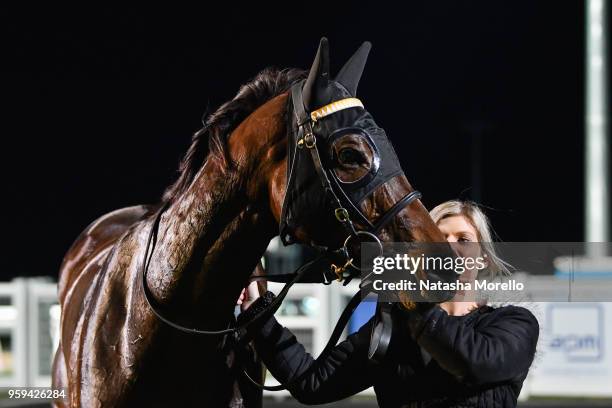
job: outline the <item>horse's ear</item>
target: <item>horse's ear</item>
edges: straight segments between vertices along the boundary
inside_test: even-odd
[[[351,95],[356,96],[356,91],[366,63],[371,47],[371,43],[366,41],[360,47],[346,63],[340,71],[335,80],[344,86],[349,91]]]
[[[303,87],[303,100],[305,105],[309,110],[313,110],[319,107],[318,99],[322,96],[321,93],[324,93],[329,81],[329,48],[327,38],[323,37],[320,41],[319,47],[307,79]],[[319,98],[316,97],[320,94]]]

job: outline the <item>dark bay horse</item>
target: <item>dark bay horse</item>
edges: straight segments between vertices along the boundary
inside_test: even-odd
[[[266,69],[241,88],[235,98],[221,106],[194,136],[193,141],[181,164],[179,179],[166,190],[159,206],[137,206],[121,209],[102,216],[83,231],[65,256],[60,272],[59,299],[62,308],[60,345],[54,360],[53,386],[68,388],[68,400],[56,401],[57,406],[87,407],[106,406],[261,406],[261,393],[238,382],[231,355],[219,351],[220,338],[193,336],[174,330],[157,319],[144,299],[140,273],[145,249],[156,209],[163,205],[167,208],[160,219],[156,246],[152,252],[146,283],[155,300],[184,324],[211,329],[225,329],[233,319],[233,311],[239,294],[272,238],[277,235],[287,188],[288,136],[294,128],[289,88],[303,79],[304,107],[311,111],[340,98],[354,97],[369,49],[369,42],[363,45],[332,81],[330,76],[326,40],[322,40],[310,72]],[[350,131],[344,133],[330,151],[336,176],[349,183],[361,178],[379,161],[398,160],[394,157],[377,157],[373,148]],[[381,240],[444,242],[444,238],[418,199],[402,209],[379,233]],[[326,208],[308,207],[291,233],[296,239],[307,244],[339,246],[346,236],[342,228]],[[368,222],[375,222],[413,189],[403,174],[397,174],[380,184],[358,204]],[[353,107],[337,114],[349,129],[376,125],[363,108]],[[356,228],[364,228],[363,222],[355,220]]]

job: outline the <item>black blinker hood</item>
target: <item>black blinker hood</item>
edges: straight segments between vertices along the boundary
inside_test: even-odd
[[[291,90],[291,108],[293,112],[293,119],[288,131],[288,164],[286,193],[283,204],[280,226],[280,236],[285,245],[295,242],[295,230],[306,222],[311,222],[322,214],[332,212],[335,208],[330,206],[329,196],[320,181],[315,162],[308,148],[298,143],[304,136],[305,125],[310,125],[316,140],[316,149],[320,153],[322,166],[335,194],[340,200],[343,207],[347,209],[352,220],[369,230],[376,228],[360,210],[360,203],[377,188],[394,177],[403,174],[398,158],[383,129],[376,124],[371,114],[361,107],[354,107],[342,110],[312,122],[309,113],[335,101],[355,97],[357,87],[370,47],[370,43],[364,43],[342,69],[335,80],[329,80],[329,61],[326,39],[322,39],[315,60],[307,79],[294,84]],[[338,134],[347,132],[361,135],[371,147],[377,163],[363,179],[355,183],[343,183],[333,170],[334,164],[331,155],[331,144]]]

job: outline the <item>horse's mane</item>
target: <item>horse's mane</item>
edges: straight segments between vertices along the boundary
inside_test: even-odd
[[[198,171],[203,165],[209,155],[214,155],[221,159],[227,167],[232,165],[228,155],[227,142],[230,134],[245,118],[259,107],[274,97],[288,91],[293,83],[305,77],[305,71],[296,69],[288,69],[280,70],[272,68],[266,68],[258,74],[249,82],[241,86],[235,97],[221,106],[204,120],[204,126],[193,135],[191,145],[180,163],[178,171],[180,173],[178,179],[164,191],[162,202],[172,201],[187,189]]]

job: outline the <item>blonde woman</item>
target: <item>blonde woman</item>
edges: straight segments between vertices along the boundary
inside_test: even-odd
[[[420,305],[417,309],[408,310],[398,305],[393,312],[394,322],[393,337],[384,361],[375,364],[367,358],[372,320],[335,347],[333,351],[321,359],[313,359],[290,331],[282,326],[272,317],[255,333],[255,347],[272,375],[285,384],[308,370],[307,376],[289,387],[291,394],[305,404],[321,404],[340,400],[373,386],[380,407],[515,407],[520,390],[534,357],[539,331],[538,322],[528,310],[513,306],[493,308],[468,298],[460,292],[453,301],[438,304]],[[496,255],[492,243],[492,235],[487,218],[477,205],[470,202],[450,201],[438,206],[431,211],[432,218],[460,255],[486,255],[488,273],[507,274],[507,265]],[[269,292],[257,299],[257,291],[250,288],[242,298],[242,319],[249,319],[249,315],[270,303],[275,296]],[[477,272],[473,270],[462,274],[463,281],[474,281]]]
[[[465,271],[458,280],[463,283],[471,283],[472,292],[459,291],[452,301],[439,304],[450,315],[461,316],[486,303],[486,297],[478,293],[473,289],[476,278],[490,280],[510,275],[509,265],[498,256],[495,250],[491,227],[487,217],[477,204],[469,201],[450,200],[439,205],[430,211],[430,215],[454,250],[461,256],[474,258],[481,257],[486,260],[486,267],[480,270],[475,268]]]

